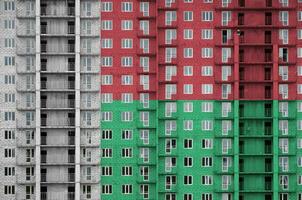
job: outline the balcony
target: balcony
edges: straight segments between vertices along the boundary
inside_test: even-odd
[[[75,88],[75,81],[56,81],[58,82],[52,81],[41,81],[41,90],[52,91],[59,91],[74,90]]]
[[[75,198],[75,193],[73,192],[41,192],[41,200],[74,200]]]
[[[44,44],[46,43],[41,43],[41,54],[52,55],[59,55],[63,54],[63,55],[67,54],[67,55],[76,53],[75,52],[75,44],[63,44],[56,46],[50,45]]]
[[[63,127],[61,128],[66,127],[71,127],[75,126],[75,118],[71,118],[70,117],[62,119],[58,118],[55,119],[53,117],[52,120],[51,120],[47,118],[41,118],[41,126],[44,128],[52,128],[59,127],[57,128]]]
[[[66,156],[61,154],[59,155],[43,155],[42,153],[41,158],[41,164],[44,165],[67,165],[74,164],[75,162],[75,155],[70,155]]]
[[[65,9],[60,12],[55,12],[57,11],[47,7],[48,6],[41,5],[40,12],[41,18],[71,18],[75,16],[75,7],[65,7]]]
[[[45,25],[41,25],[41,36],[70,36],[75,34],[75,27],[74,25],[70,25],[62,27],[59,29],[53,28],[50,26]]]
[[[66,137],[62,136],[56,137],[56,139],[52,138],[52,136],[41,136],[41,146],[46,147],[63,147],[74,146],[75,144],[75,138],[74,136],[70,136]]]
[[[65,172],[67,173],[59,173],[61,174],[53,173],[41,173],[41,183],[50,183],[48,184],[54,183],[56,184],[61,183],[71,183],[75,182],[75,173],[71,173]]]
[[[53,100],[41,99],[41,109],[45,109],[43,110],[49,109],[53,110],[58,109],[66,109],[75,108],[75,99],[61,99]]]

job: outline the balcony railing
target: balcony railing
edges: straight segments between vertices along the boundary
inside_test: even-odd
[[[75,198],[75,193],[73,192],[41,192],[41,200],[74,200]]]
[[[41,6],[40,12],[42,17],[45,16],[58,17],[71,16],[75,16],[75,8],[73,7],[67,7],[65,11],[58,13],[54,11],[56,10],[48,9],[48,8],[43,6],[42,8]]]
[[[48,90],[46,89],[55,90],[65,90],[63,89],[71,90],[75,89],[75,81],[41,81],[41,89]]]
[[[63,174],[59,174],[59,177],[57,174],[49,173],[41,173],[41,182],[45,183],[48,182],[54,182],[58,183],[63,182],[74,182],[75,180],[75,173],[67,173],[67,172]]]
[[[75,100],[73,99],[60,99],[53,101],[54,100],[41,99],[41,108],[74,108],[75,106]]]
[[[62,26],[59,30],[46,25],[41,25],[41,34],[47,34],[60,35],[75,34],[75,26],[73,25],[69,25],[66,27],[67,26]]]
[[[60,45],[56,46],[52,46],[45,44],[41,44],[41,53],[50,53],[54,54],[67,53],[74,53],[75,51],[75,44]]]
[[[41,163],[46,164],[60,164],[75,163],[75,155],[61,156],[63,155],[41,155]]]
[[[46,118],[41,118],[41,125],[42,127],[49,126],[74,126],[75,124],[75,118],[70,118],[70,117],[66,119],[60,119],[60,118],[49,120]]]

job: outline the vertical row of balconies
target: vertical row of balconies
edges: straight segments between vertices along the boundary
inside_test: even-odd
[[[140,118],[137,127],[141,136],[137,142],[137,147],[139,148],[140,156],[137,163],[141,171],[142,170],[144,175],[139,176],[137,180],[141,187],[142,188],[141,193],[139,198],[146,199],[155,199],[156,183],[156,142],[156,102],[153,100],[156,99],[156,85],[152,84],[155,80],[157,71],[156,66],[156,14],[155,10],[156,6],[156,2],[138,0],[137,2],[142,9],[137,15],[137,20],[140,25],[140,30],[137,35],[140,45],[137,47],[136,54],[141,62],[137,69],[137,74],[140,79],[140,84],[137,89],[140,100],[137,104],[137,112]]]
[[[176,198],[177,184],[177,169],[176,162],[177,164],[176,146],[178,141],[177,138],[177,131],[172,128],[173,124],[176,126],[177,116],[176,110],[177,108],[176,95],[177,81],[178,83],[177,74],[177,31],[178,27],[177,19],[178,1],[161,1],[157,3],[158,22],[157,25],[157,32],[160,37],[157,38],[158,52],[159,56],[158,61],[158,86],[160,93],[158,99],[167,99],[159,101],[158,122],[161,131],[158,134],[158,148],[159,164],[158,168],[159,174],[159,182],[160,182],[158,190],[160,199],[169,198],[167,199],[172,199]],[[171,126],[168,127],[167,123],[171,123]],[[167,87],[171,87],[168,93]]]

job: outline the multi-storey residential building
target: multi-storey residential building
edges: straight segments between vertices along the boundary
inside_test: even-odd
[[[0,55],[1,78],[0,97],[1,116],[0,125],[1,129],[0,146],[1,161],[0,166],[0,199],[33,200],[73,200],[100,199],[99,190],[99,77],[99,2],[95,0],[68,0],[64,1],[50,0],[1,0],[0,5],[1,26],[0,39]]]
[[[106,200],[116,199],[191,200],[302,200],[302,81],[302,0],[121,0],[101,0],[101,155],[101,199]]]

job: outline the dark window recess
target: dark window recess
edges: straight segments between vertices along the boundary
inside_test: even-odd
[[[272,25],[272,13],[265,13],[265,25]]]
[[[239,7],[245,7],[245,0],[239,0],[239,1],[238,4],[239,2]]]
[[[271,31],[265,31],[265,42],[266,44],[270,44],[272,42],[272,38]]]
[[[239,98],[244,98],[244,87],[245,86],[241,85],[239,87]]]
[[[272,62],[272,49],[266,49],[264,50],[265,54],[265,62]]]
[[[265,99],[271,99],[272,94],[270,93],[272,93],[271,88],[271,86],[265,86]]]
[[[271,80],[271,68],[266,67],[265,69],[264,67],[264,80]]]
[[[272,7],[272,0],[266,0],[266,7]]]
[[[239,13],[238,16],[238,25],[244,25],[244,14],[243,13]]]

